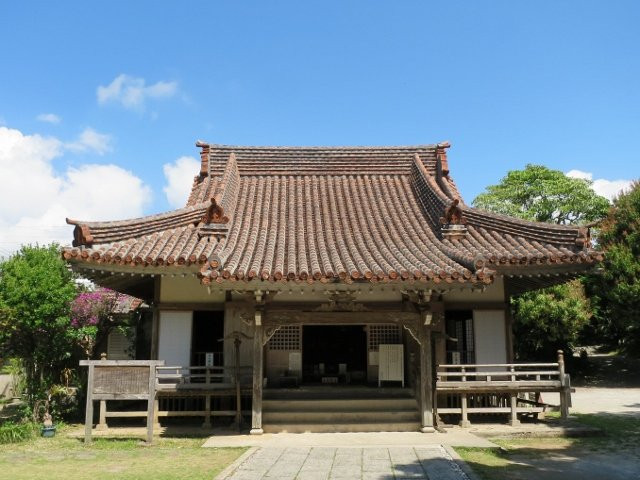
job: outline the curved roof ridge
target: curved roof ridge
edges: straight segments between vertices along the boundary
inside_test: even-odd
[[[128,219],[111,221],[85,221],[66,218],[67,225],[75,225],[73,246],[85,245],[89,246],[95,243],[102,243],[122,240],[182,226],[192,223],[198,223],[202,217],[207,207],[206,202],[195,205],[185,207],[167,212]]]

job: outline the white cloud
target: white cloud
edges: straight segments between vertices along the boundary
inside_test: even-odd
[[[52,113],[41,113],[43,114],[39,114],[36,118],[37,120],[42,122],[54,124],[57,124],[61,122],[61,118],[57,115]]]
[[[167,183],[163,189],[170,205],[175,208],[180,208],[185,206],[193,183],[194,178],[200,170],[200,162],[193,157],[185,156],[181,156],[173,163],[168,163],[163,165],[163,170]]]
[[[567,176],[573,178],[579,178],[592,181],[592,189],[598,194],[610,200],[610,201],[622,191],[628,190],[631,186],[632,180],[628,180],[620,179],[616,180],[598,179],[593,180],[593,174],[589,172],[585,172],[580,170],[575,169],[566,173]]]
[[[154,84],[146,85],[145,78],[134,77],[125,74],[121,74],[114,79],[108,86],[98,86],[97,91],[97,100],[100,105],[111,103],[119,103],[125,108],[140,111],[144,109],[144,105],[147,99],[169,98],[175,95],[178,90],[178,84],[174,81],[159,81]]]
[[[151,189],[132,173],[116,165],[85,164],[77,167],[70,167],[60,174],[53,169],[51,162],[65,152],[65,144],[56,138],[37,135],[26,135],[15,129],[0,127],[0,177],[3,183],[0,193],[0,256],[9,254],[17,249],[22,243],[36,243],[45,244],[54,241],[64,244],[71,244],[73,227],[66,225],[65,218],[70,217],[83,220],[120,219],[141,216],[151,199]]]
[[[75,141],[68,142],[63,146],[67,149],[77,153],[88,152],[90,151],[102,155],[113,150],[111,145],[112,137],[107,134],[102,134],[87,126],[81,133]]]

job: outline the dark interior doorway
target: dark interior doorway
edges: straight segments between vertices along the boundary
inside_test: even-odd
[[[193,314],[191,360],[191,366],[206,366],[207,354],[212,358],[214,366],[220,366],[224,365],[223,356],[223,342],[219,340],[224,337],[224,311],[194,311]]]
[[[367,354],[366,333],[364,325],[352,325],[344,326],[340,325],[320,326],[311,325],[303,327],[303,346],[302,350],[303,372],[303,381],[309,383],[366,383],[367,361]]]

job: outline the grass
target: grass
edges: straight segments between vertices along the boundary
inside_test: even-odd
[[[68,437],[65,433],[72,427],[61,427],[54,438],[37,438],[17,444],[3,445],[0,451],[0,477],[18,480],[30,480],[36,478],[46,478],[50,480],[67,480],[71,478],[75,480],[111,479],[126,480],[190,480],[211,479],[244,452],[244,448],[201,448],[205,439],[185,438],[156,438],[152,446],[147,446],[138,439],[97,438],[87,447],[80,439]]]
[[[563,437],[541,438],[537,437],[521,438],[494,438],[490,440],[500,448],[455,448],[460,455],[483,480],[526,480],[536,478],[545,478],[545,472],[539,469],[540,464],[546,461],[553,462],[559,457],[586,458],[594,454],[612,455],[611,461],[615,462],[616,455],[627,454],[638,457],[640,450],[640,418],[626,415],[586,414],[579,414],[575,417],[581,424],[602,429],[602,436],[584,437]]]

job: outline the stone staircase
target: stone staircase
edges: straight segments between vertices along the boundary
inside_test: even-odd
[[[362,432],[385,431],[418,431],[420,427],[420,420],[417,403],[412,391],[406,388],[379,388],[367,387],[324,386],[320,387],[305,387],[294,389],[265,390],[263,400],[263,430],[268,433],[287,432],[292,433],[315,432]]]

